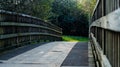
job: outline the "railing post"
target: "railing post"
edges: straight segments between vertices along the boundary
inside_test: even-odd
[[[0,51],[2,47],[4,50],[4,46],[6,48],[14,46],[23,46],[21,45],[26,44],[34,42],[38,43],[40,41],[44,41],[44,42],[60,40],[61,38],[62,31],[61,28],[58,27],[53,24],[46,22],[36,17],[31,16],[23,14],[20,14],[13,12],[6,11],[0,10]]]

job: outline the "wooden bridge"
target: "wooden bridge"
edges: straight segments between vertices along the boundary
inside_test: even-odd
[[[8,52],[3,53],[0,57],[0,67],[95,67],[93,63],[94,63],[94,61],[92,55],[92,51],[89,45],[89,50],[91,50],[91,52],[90,51],[88,56],[88,43],[86,42],[79,43],[75,42],[64,42],[58,41],[60,42],[49,42],[51,43],[38,44],[26,46],[15,49]]]
[[[86,42],[81,43],[73,42],[62,42],[62,29],[54,25],[49,22],[45,22],[38,18],[31,16],[23,14],[18,14],[18,13],[1,10],[0,13],[0,53],[1,51],[0,58],[0,67],[66,67],[73,66],[86,67],[90,66],[93,67],[94,65],[94,60],[92,54],[92,50],[89,45],[89,48],[90,52],[88,52],[88,43]],[[90,60],[91,64],[89,64],[89,57],[91,58]],[[50,42],[53,41],[55,42]]]
[[[91,19],[92,19],[90,23],[90,33],[89,31],[90,37],[90,41],[92,45],[94,57],[95,59],[96,65],[100,67],[120,67],[120,48],[119,50],[120,46],[120,21],[119,23],[120,19],[120,0],[98,0],[97,4],[93,13],[93,15]]]
[[[120,48],[119,50],[120,44],[120,27],[119,29],[120,23],[120,11],[119,7],[120,5],[120,1],[118,0],[98,0],[92,16],[91,18],[89,32],[90,41],[88,42],[63,42],[61,37],[62,35],[62,29],[49,22],[42,21],[41,19],[31,16],[23,14],[1,10],[0,11],[0,53],[1,51],[0,60],[0,67],[49,67],[120,67]],[[10,51],[5,51],[8,50]]]

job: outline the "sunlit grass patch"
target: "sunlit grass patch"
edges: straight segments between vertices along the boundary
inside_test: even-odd
[[[62,36],[63,41],[67,41],[74,42],[86,41],[90,40],[86,37],[74,36]]]

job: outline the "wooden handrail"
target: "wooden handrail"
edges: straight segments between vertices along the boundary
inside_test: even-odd
[[[46,22],[42,20],[39,18],[32,16],[24,14],[13,12],[2,10],[0,10],[0,50],[3,50],[14,46],[19,46],[25,43],[28,43],[29,41],[29,44],[33,42],[34,41],[38,42],[39,41],[53,41],[60,40],[62,39],[61,35],[62,37],[62,29],[55,25],[49,22]]]
[[[93,15],[91,19],[92,22],[90,24],[90,39],[91,43],[94,48],[93,49],[95,58],[96,57],[98,58],[94,60],[97,62],[96,65],[98,64],[98,67],[119,67],[120,65],[120,52],[119,54],[120,50],[119,48],[120,46],[120,24],[119,20],[120,22],[119,16],[120,18],[120,7],[119,7],[120,5],[119,0],[99,0],[97,4],[95,9],[94,10]]]

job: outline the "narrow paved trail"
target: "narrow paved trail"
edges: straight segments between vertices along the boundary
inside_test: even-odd
[[[93,64],[89,64],[94,61],[88,59],[91,59],[93,57],[90,51],[89,46],[87,42],[66,42],[62,41],[60,42],[52,42],[43,44],[29,45],[15,49],[5,53],[1,55],[0,56],[0,67],[94,67]]]

